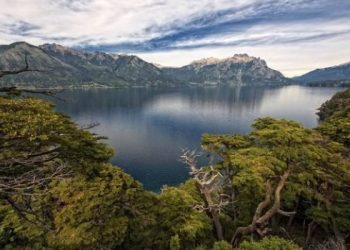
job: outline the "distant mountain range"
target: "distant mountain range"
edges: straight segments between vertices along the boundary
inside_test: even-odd
[[[136,56],[128,55],[117,55],[100,52],[87,52],[73,49],[56,44],[46,44],[39,46],[34,46],[24,42],[18,42],[8,45],[0,45],[0,69],[17,69],[24,66],[24,55],[27,54],[30,68],[42,70],[46,72],[29,72],[0,79],[0,85],[13,85],[31,87],[74,87],[93,86],[108,87],[131,86],[168,86],[192,84],[257,85],[279,85],[286,84],[290,81],[279,72],[269,68],[264,60],[243,54],[236,55],[225,59],[218,59],[210,58],[197,61],[185,66],[177,68],[161,67],[143,60]]]
[[[336,85],[349,83],[350,79],[350,62],[348,63],[343,64],[336,66],[319,69],[314,70],[301,76],[293,78],[296,81],[302,83],[306,83],[316,85]]]
[[[84,52],[75,50],[55,44],[46,44],[38,47],[22,42],[9,45],[0,46],[0,69],[14,69],[23,67],[24,61],[24,55],[27,54],[30,68],[43,70],[46,72],[29,72],[1,79],[1,84],[5,85],[13,84],[30,87],[66,87],[97,86],[114,86],[137,85],[146,85],[167,84],[168,82],[162,77],[163,73],[160,69],[152,64],[146,62],[135,56],[119,55],[113,55],[100,52]]]
[[[342,86],[350,83],[350,63],[328,68],[315,70],[301,76],[290,79],[286,78],[278,71],[269,68],[264,60],[244,54],[238,54],[224,59],[208,58],[195,61],[186,66],[174,68],[164,67],[147,62],[136,56],[130,55],[121,55],[99,52],[88,52],[74,49],[55,44],[46,44],[39,46],[34,46],[24,42],[19,42],[8,45],[0,45],[0,70],[12,70],[22,68],[24,64],[24,58],[27,54],[30,68],[43,70],[45,72],[31,72],[0,78],[0,86],[8,86],[12,85],[30,87],[56,88],[93,87],[154,86],[173,86],[197,84],[202,85],[230,85],[234,86],[243,85],[282,85],[296,83],[318,86],[330,85],[335,86]]]

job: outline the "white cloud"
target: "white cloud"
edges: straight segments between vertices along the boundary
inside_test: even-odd
[[[180,27],[190,20],[205,14],[230,8],[238,8],[248,4],[253,1],[207,0],[198,1],[178,0],[172,0],[168,1],[162,0],[133,0],[129,1],[117,0],[27,0],[0,0],[0,27],[2,42],[8,42],[22,38],[30,42],[37,43],[50,42],[50,38],[61,37],[68,38],[63,42],[67,45],[77,45],[88,40],[90,44],[144,41],[164,34],[164,32],[170,32],[175,27]],[[41,26],[40,30],[35,30],[28,36],[22,36],[6,34],[7,25],[20,21],[24,21],[34,25]],[[161,34],[159,30],[163,30]]]
[[[146,53],[138,53],[137,55],[146,60],[166,66],[180,66],[185,65],[194,60],[200,59],[204,57],[214,57],[223,58],[231,56],[237,53],[247,53],[250,55],[262,58],[266,60],[269,67],[280,71],[285,75],[290,77],[300,75],[316,68],[322,68],[336,65],[350,61],[350,50],[348,45],[350,40],[350,34],[337,39],[329,39],[317,42],[312,41],[295,44],[291,43],[285,44],[281,44],[254,46],[232,46],[212,48],[202,48],[186,50],[179,50],[158,52]]]
[[[188,35],[179,39],[167,40],[162,52],[156,47],[151,52],[136,53],[146,60],[170,66],[179,66],[204,57],[225,57],[238,53],[246,53],[264,58],[270,66],[289,76],[300,74],[312,69],[350,61],[350,48],[347,44],[350,40],[350,16],[324,18],[322,8],[329,15],[335,15],[348,10],[341,6],[348,0],[339,0],[332,2],[325,0],[187,0],[10,0],[0,0],[0,43],[5,44],[23,40],[36,45],[44,43],[56,42],[67,46],[129,44],[136,43],[147,46],[150,39],[158,39],[171,34],[176,35],[185,29]],[[229,27],[217,27],[207,30],[207,34],[191,34],[191,30],[215,24],[219,25],[229,21],[238,22]],[[284,15],[291,14],[291,20],[287,19],[283,22],[279,22],[278,18],[285,19]],[[319,39],[307,40],[309,37],[319,37]],[[185,46],[194,48],[184,50]],[[329,6],[329,11],[323,6]]]

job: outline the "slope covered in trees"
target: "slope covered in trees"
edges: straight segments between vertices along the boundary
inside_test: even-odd
[[[336,94],[328,101],[323,104],[320,109],[319,114],[322,123],[319,128],[319,131],[328,136],[332,139],[339,142],[344,144],[345,146],[350,147],[350,89]]]
[[[337,247],[345,249],[345,244],[349,241],[350,223],[350,205],[349,114],[349,105],[322,106],[326,110],[331,110],[317,129],[308,129],[293,121],[264,118],[256,120],[252,127],[252,132],[246,135],[203,135],[202,142],[203,150],[220,158],[215,164],[202,167],[196,165],[196,152],[184,152],[182,159],[189,167],[190,179],[178,187],[164,187],[158,195],[144,190],[142,184],[108,162],[113,152],[108,146],[101,142],[102,138],[75,124],[66,115],[55,112],[51,103],[35,98],[19,96],[21,92],[4,90],[8,95],[0,96],[0,248],[7,249],[210,249],[310,249],[333,249]],[[336,98],[345,94],[338,94]]]

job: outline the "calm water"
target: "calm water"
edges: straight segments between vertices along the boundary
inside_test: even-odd
[[[116,156],[111,160],[116,164],[144,184],[145,188],[152,190],[157,190],[165,184],[174,185],[184,181],[188,177],[186,167],[178,161],[182,149],[186,148],[191,149],[199,148],[201,134],[206,133],[248,133],[253,120],[259,117],[269,116],[296,120],[308,127],[313,127],[317,125],[316,109],[336,92],[340,90],[336,88],[316,88],[292,86],[278,88],[264,87],[239,87],[225,88],[213,87],[170,89],[142,88],[126,89],[98,89],[65,91],[62,96],[69,101],[65,103],[57,102],[57,109],[68,114],[79,124],[87,124],[93,122],[101,123],[93,131],[108,137],[108,142],[116,151]]]

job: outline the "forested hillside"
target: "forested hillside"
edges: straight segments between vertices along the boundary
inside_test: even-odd
[[[63,114],[56,112],[51,102],[21,95],[24,91],[2,88],[5,93],[0,100],[0,249],[7,249],[217,249],[323,249],[345,249],[345,244],[349,243],[350,221],[350,161],[349,157],[350,105],[346,100],[347,92],[339,94],[321,107],[322,124],[316,129],[307,129],[297,122],[270,118],[261,118],[256,120],[250,133],[245,135],[203,135],[202,148],[205,153],[215,155],[221,159],[213,165],[198,166],[196,160],[197,152],[185,151],[181,158],[189,167],[189,180],[176,187],[164,187],[158,194],[144,190],[141,184],[117,167],[110,164],[109,160],[113,153],[109,146],[101,142],[101,137],[88,131],[89,126],[80,127]]]
[[[343,64],[331,67],[316,69],[305,74],[301,76],[295,77],[294,79],[300,82],[306,82],[313,83],[321,82],[334,81],[334,84],[343,80],[349,80],[350,78],[350,63],[348,62]]]

